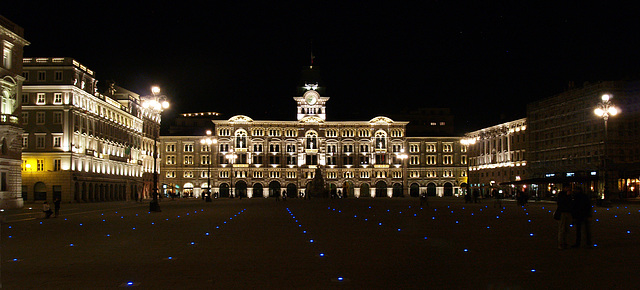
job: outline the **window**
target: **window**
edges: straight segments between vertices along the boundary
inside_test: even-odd
[[[294,153],[296,152],[296,148],[295,148],[296,146],[292,144],[287,144],[286,147],[286,152],[289,153]]]
[[[21,103],[25,105],[28,104],[29,104],[29,94],[27,93],[26,93],[22,94],[22,96]]]
[[[29,72],[25,71],[24,71],[23,70],[22,75],[25,79],[25,81],[29,81],[30,80],[29,77]]]
[[[376,141],[375,148],[377,150],[382,150],[386,149],[386,133],[382,131],[378,131],[375,135],[375,143]]]
[[[337,137],[338,135],[338,131],[335,129],[330,129],[326,131],[326,136],[329,137]]]
[[[166,177],[169,178],[175,178],[176,176],[175,171],[167,171],[166,173]]]
[[[45,98],[45,93],[37,93],[37,95],[36,104],[40,105],[44,105],[46,101]]]
[[[336,153],[337,151],[337,146],[335,145],[327,145],[327,153]]]
[[[166,158],[166,164],[171,165],[177,164],[176,163],[176,159],[174,155],[168,155]]]
[[[44,171],[44,159],[37,159],[37,165],[36,170],[39,171]]]
[[[22,139],[22,146],[23,148],[27,148],[28,146],[28,136],[23,136]]]
[[[185,171],[183,174],[184,178],[193,178],[193,171]]]
[[[62,137],[60,136],[54,136],[53,139],[53,147],[57,148],[61,147],[61,141]]]
[[[36,147],[40,149],[44,148],[45,146],[45,136],[43,135],[38,135],[40,136],[36,136]]]
[[[62,112],[53,112],[53,123],[56,124],[62,124]]]
[[[410,164],[413,165],[418,165],[419,163],[419,156],[410,156]]]
[[[194,144],[184,144],[184,152],[194,152]]]
[[[261,144],[253,144],[253,151],[256,152],[263,152],[263,145]]]
[[[54,166],[53,170],[56,171],[60,171],[61,169],[61,160],[59,159],[54,159]]]
[[[461,155],[461,164],[466,165],[467,163],[467,156],[465,155]]]
[[[434,144],[427,144],[426,147],[426,151],[429,152],[436,152],[436,145]]]
[[[167,144],[166,147],[166,152],[175,152],[175,144]]]
[[[452,156],[450,155],[447,155],[443,156],[443,164],[452,164]]]
[[[46,79],[46,72],[42,71],[38,71],[40,72],[37,72],[37,80],[40,81],[45,81]]]
[[[369,145],[360,145],[360,152],[365,153],[369,152]]]
[[[22,119],[22,123],[24,124],[28,124],[28,119],[29,113],[27,112],[23,112],[21,113]]]
[[[62,93],[54,93],[54,97],[53,102],[55,104],[62,104]]]
[[[63,72],[61,71],[55,71],[54,74],[54,80],[57,81],[62,81],[63,79]]]
[[[451,144],[443,144],[443,152],[453,152],[453,145]]]
[[[427,158],[427,163],[428,165],[432,165],[436,164],[436,156],[434,155],[428,155]]]
[[[205,156],[201,156],[201,164],[205,165],[210,164],[210,159],[208,155],[203,155]]]
[[[410,144],[409,148],[409,152],[411,153],[415,153],[419,152],[419,145],[417,144]]]
[[[188,165],[193,164],[194,160],[193,162],[193,156],[189,155],[185,155],[187,156],[184,156],[184,164]]]

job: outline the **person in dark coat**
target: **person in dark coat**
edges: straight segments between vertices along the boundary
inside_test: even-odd
[[[572,217],[572,212],[573,206],[571,186],[567,185],[563,185],[563,190],[558,193],[557,200],[557,211],[560,212],[560,218],[558,221],[558,248],[561,250],[567,249],[568,245],[567,238]]]
[[[61,204],[61,199],[58,197],[56,197],[54,201],[54,217],[58,217],[59,215],[60,208]]]
[[[580,247],[581,240],[582,236],[582,230],[584,227],[586,242],[586,247],[592,247],[591,234],[591,230],[590,226],[592,214],[592,210],[591,201],[588,195],[583,191],[581,187],[576,187],[574,190],[574,198],[572,214],[574,226],[576,231],[576,244],[572,247],[576,248]]]

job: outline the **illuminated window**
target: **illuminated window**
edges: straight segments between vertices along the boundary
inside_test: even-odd
[[[37,166],[36,170],[39,171],[44,171],[44,160],[42,159],[37,159]]]
[[[184,144],[184,152],[194,152],[194,144]]]
[[[166,173],[166,177],[169,178],[175,178],[176,176],[175,171],[167,171]]]
[[[171,165],[177,164],[176,163],[176,157],[173,155],[168,155],[166,158],[166,164]]]
[[[446,143],[448,144],[443,144],[443,152],[453,152],[453,146],[454,145]]]
[[[330,129],[326,131],[326,136],[329,137],[337,137],[338,135],[338,131],[335,129]]]
[[[434,144],[427,144],[426,147],[426,151],[429,152],[436,152],[436,145]]]
[[[53,147],[58,148],[62,147],[61,146],[61,141],[62,137],[60,136],[53,136]]]
[[[194,164],[193,158],[194,157],[190,155],[186,155],[185,157],[184,155],[184,164],[189,165]]]
[[[45,97],[45,93],[37,93],[37,95],[36,104],[40,105],[44,105],[46,101]]]
[[[53,102],[55,104],[62,104],[62,93],[54,93],[54,97]]]

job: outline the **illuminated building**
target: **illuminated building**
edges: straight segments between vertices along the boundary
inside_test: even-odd
[[[22,195],[26,201],[52,200],[59,196],[63,202],[91,202],[121,200],[129,200],[148,195],[151,185],[153,138],[159,131],[160,115],[142,107],[139,95],[111,84],[104,93],[98,92],[95,73],[72,58],[24,58],[23,63],[25,81],[21,97],[22,105],[21,122],[24,128],[22,138],[22,176],[23,180]]]
[[[326,115],[329,98],[322,95],[323,89],[317,82],[308,80],[300,86],[299,96],[295,96],[297,121],[255,120],[245,115],[238,115],[225,120],[212,120],[212,127],[200,127],[198,131],[182,135],[162,136],[160,150],[162,157],[160,178],[165,194],[176,194],[199,197],[208,186],[207,181],[211,180],[212,192],[224,198],[230,195],[263,198],[285,193],[292,198],[304,192],[314,176],[316,168],[320,168],[327,188],[334,194],[343,193],[350,197],[374,197],[415,196],[423,192],[433,195],[453,195],[459,193],[466,181],[466,155],[458,137],[406,137],[405,130],[408,122],[400,122],[381,116],[365,121],[328,121]],[[201,143],[207,129],[211,130],[215,142]]]
[[[21,196],[21,143],[22,129],[19,122],[20,110],[20,99],[22,84],[25,79],[21,76],[22,70],[22,62],[23,48],[30,44],[24,38],[23,29],[0,15],[0,47],[3,53],[2,62],[0,66],[0,96],[1,100],[0,107],[0,208],[19,208],[23,206],[23,200]]]
[[[482,195],[487,195],[495,188],[499,188],[501,183],[524,180],[528,178],[528,162],[527,157],[528,151],[527,118],[522,118],[517,120],[471,132],[466,133],[462,143],[469,146],[469,184],[473,190],[478,189]],[[505,187],[507,195],[514,194],[516,189],[514,185],[510,187]]]

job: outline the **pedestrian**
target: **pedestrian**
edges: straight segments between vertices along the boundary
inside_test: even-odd
[[[478,203],[479,191],[480,190],[476,189],[473,192],[473,203]]]
[[[568,243],[567,238],[572,217],[572,193],[571,188],[568,184],[563,186],[563,190],[558,193],[557,200],[557,207],[556,211],[559,212],[560,218],[558,221],[558,249],[563,250],[568,248]]]
[[[283,201],[286,201],[287,195],[286,191],[287,190],[283,191],[282,198]]]
[[[583,191],[581,187],[575,187],[573,195],[574,197],[572,214],[573,218],[573,223],[575,228],[576,234],[576,242],[573,248],[579,248],[581,243],[582,233],[582,229],[584,228],[585,235],[586,241],[586,247],[592,247],[591,234],[591,230],[590,226],[592,214],[592,209],[591,202],[589,196]]]
[[[495,198],[495,202],[493,203],[493,207],[503,208],[502,207],[502,189],[500,190],[495,190],[494,188],[493,193],[494,191],[493,198]]]
[[[422,192],[420,196],[420,206],[422,207],[427,201],[427,196],[425,192]]]
[[[61,199],[60,197],[56,197],[54,201],[54,208],[55,212],[54,217],[58,217],[59,215],[60,207],[61,203]]]
[[[47,218],[48,219],[53,213],[50,207],[50,206],[46,200],[43,204],[43,211],[45,214],[45,218]]]

